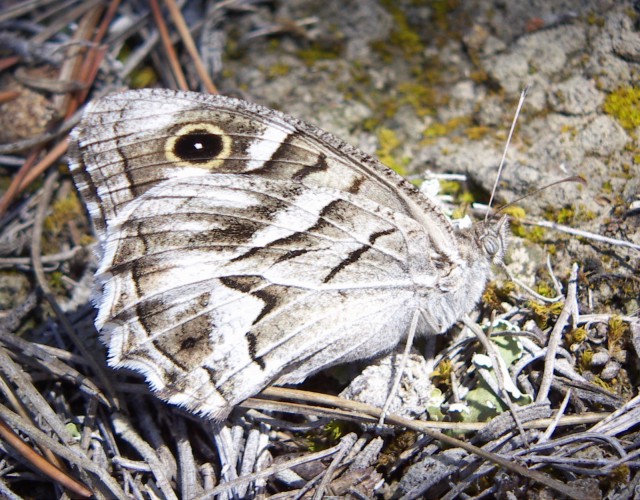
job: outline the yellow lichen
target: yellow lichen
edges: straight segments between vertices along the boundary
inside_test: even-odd
[[[608,114],[614,117],[624,129],[631,131],[640,126],[640,87],[621,87],[609,94],[605,99],[603,106],[603,110]]]
[[[401,175],[406,175],[406,160],[399,160],[394,156],[393,152],[399,147],[401,143],[396,134],[393,130],[383,127],[378,130],[377,135],[380,146],[376,153],[377,157],[381,162]]]
[[[515,205],[511,205],[503,210],[503,213],[510,216],[512,223],[513,220],[524,219],[526,216],[526,211],[522,208]]]

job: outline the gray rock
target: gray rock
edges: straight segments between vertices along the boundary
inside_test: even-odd
[[[633,25],[633,20],[629,14],[625,12],[618,11],[609,16],[605,27],[606,31],[610,34],[612,43],[613,52],[626,61],[640,62],[640,37],[637,30]]]
[[[620,363],[614,360],[610,360],[603,368],[600,374],[600,378],[605,381],[609,381],[615,378],[619,374],[621,367]]]
[[[605,157],[614,153],[622,149],[630,139],[622,127],[612,118],[606,115],[602,115],[597,117],[586,126],[580,133],[576,142],[586,153],[591,153]]]
[[[554,111],[572,115],[583,115],[591,113],[597,110],[601,105],[604,100],[603,94],[596,89],[595,81],[592,79],[586,79],[579,75],[575,75],[567,80],[552,86],[549,97],[549,101],[552,106]]]

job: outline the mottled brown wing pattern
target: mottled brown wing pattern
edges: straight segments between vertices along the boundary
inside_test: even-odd
[[[92,214],[96,229],[104,228],[104,219],[115,216],[121,207],[160,182],[181,175],[203,175],[210,172],[253,175],[272,179],[295,180],[308,187],[323,186],[363,196],[382,205],[411,216],[445,239],[450,239],[453,231],[449,221],[435,204],[397,174],[371,157],[324,131],[276,111],[243,101],[226,97],[157,89],[113,94],[93,104],[76,134],[79,140],[72,143],[72,157],[80,160],[71,164],[95,165],[86,174],[81,167],[74,175]]]
[[[218,420],[225,418],[232,407],[271,383],[298,382],[328,365],[370,357],[393,348],[406,336],[414,311],[422,311],[418,334],[442,332],[476,304],[489,276],[491,260],[501,260],[504,243],[504,230],[481,224],[468,231],[456,231],[435,204],[377,161],[318,129],[266,108],[228,98],[162,90],[119,93],[94,103],[74,133],[70,151],[72,173],[91,215],[99,240],[100,265],[96,275],[97,326],[109,348],[109,364],[141,371],[162,398]]]

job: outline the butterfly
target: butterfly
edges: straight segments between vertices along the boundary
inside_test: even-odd
[[[95,324],[108,348],[108,364],[140,371],[160,398],[217,421],[224,420],[234,406],[272,384],[297,383],[331,365],[375,357],[394,348],[409,335],[414,314],[420,313],[414,332],[420,335],[440,334],[475,307],[491,275],[491,266],[502,262],[507,243],[506,221],[481,221],[466,229],[456,228],[433,200],[379,161],[322,130],[274,110],[230,97],[148,88],[114,94],[91,103],[71,136],[69,155],[73,179],[86,204],[99,243],[94,301],[98,311]]]

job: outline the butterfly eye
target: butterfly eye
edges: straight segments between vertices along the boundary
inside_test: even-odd
[[[218,168],[224,159],[228,158],[231,148],[231,138],[219,128],[209,123],[196,123],[184,126],[172,133],[165,146],[166,155],[168,160],[184,166],[194,166],[206,168]]]
[[[493,256],[497,254],[500,250],[501,246],[499,239],[495,236],[491,235],[487,235],[483,240],[483,247],[485,251],[488,255]]]

